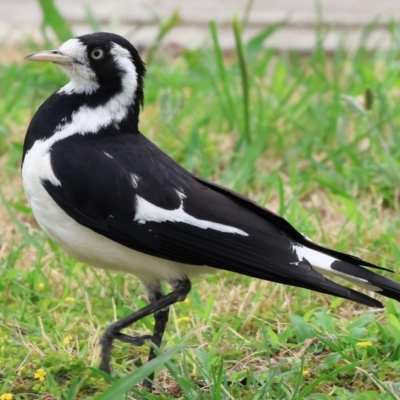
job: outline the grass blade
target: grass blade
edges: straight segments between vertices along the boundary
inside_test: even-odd
[[[361,364],[361,361],[357,361],[343,367],[338,368],[331,372],[316,379],[311,383],[304,389],[299,393],[298,398],[303,398],[308,395],[312,393],[314,388],[316,387],[322,382],[331,380],[334,377],[338,375],[346,372],[356,368],[357,367]]]
[[[76,375],[71,382],[70,388],[65,396],[65,400],[73,400],[78,392],[80,384],[82,384],[82,383],[85,378],[83,378],[80,380]]]
[[[142,381],[153,372],[157,369],[161,367],[175,355],[182,350],[183,346],[182,345],[174,348],[165,353],[160,355],[156,358],[142,366],[132,373],[126,376],[120,380],[115,383],[103,393],[95,398],[97,400],[116,400],[121,396],[127,393],[134,386]]]
[[[245,29],[248,23],[249,17],[249,15],[254,3],[254,0],[248,0],[246,6],[243,16],[242,21],[242,27]]]
[[[273,24],[264,30],[253,37],[247,42],[246,46],[246,50],[247,56],[249,61],[253,60],[260,51],[265,40],[282,27],[286,25],[287,21],[284,20],[277,23]],[[241,26],[244,27],[244,25]]]
[[[93,32],[99,32],[103,29],[101,29],[101,25],[97,18],[95,16],[91,7],[87,4],[86,3],[84,7],[85,11],[85,14],[86,20],[88,24],[91,28]]]
[[[249,85],[248,76],[247,65],[244,52],[242,38],[242,32],[240,22],[235,14],[233,21],[233,27],[235,39],[235,43],[238,56],[241,74],[242,92],[243,109],[244,117],[244,134],[245,140],[247,144],[251,143],[250,123],[249,100]]]
[[[27,242],[35,247],[39,250],[42,248],[42,244],[34,237],[31,235],[23,224],[14,213],[9,203],[4,196],[0,186],[0,198],[10,218],[22,234]]]
[[[74,36],[67,21],[64,18],[58,10],[54,3],[54,0],[37,0],[42,10],[43,18],[42,27],[43,31],[46,26],[51,27],[60,42],[64,42]]]
[[[224,60],[222,50],[219,43],[217,29],[215,21],[212,21],[209,23],[210,31],[213,43],[215,57],[217,65],[217,71],[223,88],[223,92],[228,108],[231,121],[236,121],[234,104],[230,90],[229,82],[227,72],[224,64]]]
[[[151,65],[155,53],[160,44],[161,40],[177,25],[178,25],[181,20],[181,18],[179,10],[175,10],[165,21],[160,22],[159,30],[156,38],[154,42],[151,46],[148,51],[147,59],[147,63]]]

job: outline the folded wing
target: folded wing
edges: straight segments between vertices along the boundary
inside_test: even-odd
[[[322,273],[339,276],[394,298],[399,297],[400,285],[360,266],[378,267],[355,257],[324,248],[308,240],[285,220],[237,193],[193,176],[178,165],[139,133],[134,135],[121,135],[111,140],[106,137],[81,140],[79,134],[55,144],[51,153],[51,165],[62,186],[54,186],[48,181],[43,182],[45,188],[59,206],[71,217],[81,224],[110,239],[130,248],[158,257],[190,265],[205,265],[275,282],[298,286],[346,298],[372,306],[382,306],[380,302],[363,294],[337,284],[324,277]],[[350,266],[351,272],[347,273],[346,265]]]

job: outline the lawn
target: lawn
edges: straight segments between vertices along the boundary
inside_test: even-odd
[[[264,48],[263,43],[273,29],[239,46],[233,54],[223,55],[212,23],[209,45],[171,57],[163,48],[153,48],[148,66],[141,131],[188,170],[233,188],[288,219],[292,224],[314,240],[341,251],[348,252],[395,271],[392,277],[400,281],[400,203],[400,27],[391,23],[392,44],[388,50],[367,48],[369,27],[357,49],[349,53],[342,48],[327,56],[322,49],[324,31],[319,32],[319,40],[312,54],[304,55]],[[341,299],[223,272],[196,280],[186,302],[174,305],[161,351],[168,353],[159,361],[155,393],[144,395],[145,399],[345,399],[400,399],[400,303],[385,300],[386,310],[371,309]],[[141,376],[148,347],[136,348],[116,342],[113,353],[114,380],[106,379],[96,369],[99,359],[98,341],[106,325],[147,304],[144,290],[133,276],[96,270],[69,257],[39,229],[26,202],[20,179],[21,149],[26,128],[37,107],[67,80],[54,65],[24,63],[22,56],[37,49],[32,43],[0,52],[0,349],[0,399],[36,399],[132,399],[140,397],[140,385],[125,393]],[[147,318],[126,331],[130,334],[141,334],[152,329],[153,318]]]

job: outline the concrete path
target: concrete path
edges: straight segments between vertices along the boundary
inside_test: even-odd
[[[164,40],[164,44],[182,47],[197,47],[209,41],[208,21],[212,19],[218,21],[221,45],[226,49],[233,48],[234,42],[231,27],[232,16],[235,12],[242,17],[248,0],[91,0],[57,0],[56,3],[63,14],[72,24],[74,32],[77,35],[91,31],[86,22],[85,6],[89,8],[104,29],[125,35],[135,43],[146,46],[152,43],[158,32],[158,20],[167,18],[175,10],[180,10],[181,22]],[[319,0],[322,11],[322,20],[317,18],[316,1],[312,0],[254,0],[249,16],[248,25],[244,33],[245,39],[273,24],[286,19],[287,25],[276,33],[266,42],[267,46],[285,49],[294,49],[307,52],[313,48],[316,39],[315,28],[318,19],[330,32],[325,43],[326,51],[334,50],[345,33],[349,46],[357,45],[363,26],[377,18],[377,28],[373,33],[370,45],[388,46],[389,38],[387,27],[390,19],[400,20],[400,0]],[[35,0],[0,0],[0,39],[9,40],[23,37],[27,32],[40,38],[41,12]]]

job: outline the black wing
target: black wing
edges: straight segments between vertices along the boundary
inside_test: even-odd
[[[79,223],[114,241],[133,249],[158,257],[186,264],[205,265],[275,282],[298,286],[351,299],[371,306],[382,306],[379,302],[365,295],[339,285],[325,278],[311,267],[307,260],[299,260],[293,250],[293,244],[302,244],[356,265],[360,264],[374,266],[357,258],[325,249],[309,241],[282,218],[238,194],[191,175],[140,134],[121,134],[111,137],[86,136],[75,135],[55,144],[51,152],[51,165],[62,186],[54,186],[48,181],[43,182],[47,191],[61,208]],[[176,210],[183,203],[185,212],[194,218],[231,227],[246,234],[223,232],[216,229],[204,229],[189,223],[168,221],[141,223],[135,220],[137,195],[161,209]],[[183,192],[184,198],[178,194]]]

